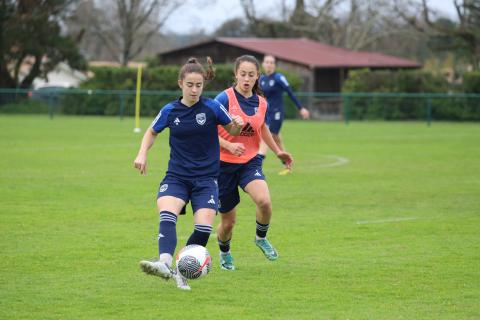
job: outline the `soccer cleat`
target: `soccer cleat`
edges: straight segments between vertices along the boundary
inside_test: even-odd
[[[260,248],[266,257],[268,259],[272,261],[277,259],[278,258],[278,254],[274,247],[271,245],[269,241],[266,238],[264,239],[255,240],[255,244]]]
[[[291,169],[286,168],[282,170],[277,174],[284,176],[283,175],[291,174],[289,173],[291,173]]]
[[[182,290],[191,290],[191,287],[188,285],[187,280],[187,279],[182,276],[177,269],[175,273],[173,274],[173,278],[175,279],[177,287],[178,288]]]
[[[173,277],[173,272],[172,270],[166,263],[158,261],[146,261],[144,260],[140,262],[140,267],[143,272],[147,274],[157,276],[167,280]]]
[[[229,253],[220,253],[220,265],[221,269],[226,270],[231,270],[231,271],[235,270],[235,265],[234,267],[233,259],[232,255],[228,252]]]

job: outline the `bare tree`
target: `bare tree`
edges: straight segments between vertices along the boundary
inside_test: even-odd
[[[452,51],[465,58],[471,64],[473,68],[478,70],[480,67],[480,0],[452,0],[457,13],[457,22],[442,17],[428,4],[426,0],[402,2],[395,0],[396,11],[407,23],[418,31],[427,34],[432,42],[433,48],[442,51]]]
[[[258,36],[303,36],[326,43],[355,50],[368,49],[377,42],[391,36],[405,31],[398,27],[398,19],[392,15],[392,4],[386,0],[314,0],[308,1],[296,0],[295,6],[289,15],[284,14],[286,7],[282,1],[282,16],[289,16],[286,20],[274,20],[264,17],[258,17],[252,0],[242,0],[241,3],[247,20],[251,26],[252,33]]]
[[[91,0],[84,2],[88,3],[77,16],[76,26],[80,26],[81,31],[77,28],[77,32],[85,32],[94,37],[98,38],[100,42],[96,41],[97,50],[101,50],[97,47],[100,46],[108,51],[113,59],[125,65],[140,54],[154,37],[160,35],[162,27],[172,13],[182,6],[183,1],[179,0],[117,0],[95,1]]]

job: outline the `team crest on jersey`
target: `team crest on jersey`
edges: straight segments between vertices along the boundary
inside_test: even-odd
[[[196,115],[196,120],[199,125],[204,125],[206,121],[206,117],[205,113],[200,113]]]
[[[159,191],[160,192],[165,192],[168,188],[168,184],[164,184],[160,186]]]
[[[269,82],[270,87],[271,86],[274,86],[275,82],[275,80],[271,79]]]

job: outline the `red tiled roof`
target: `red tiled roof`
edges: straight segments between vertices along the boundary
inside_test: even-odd
[[[343,67],[395,67],[414,68],[422,66],[414,61],[401,58],[380,53],[371,52],[353,51],[324,44],[304,38],[232,38],[220,37],[213,40],[218,42],[264,54],[271,54],[281,59],[312,67],[324,68]]]

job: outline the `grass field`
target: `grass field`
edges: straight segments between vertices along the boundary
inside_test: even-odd
[[[429,128],[423,123],[355,122],[351,124],[291,121],[285,123],[283,132],[287,146],[296,159],[295,173],[283,177],[276,174],[281,167],[270,153],[265,166],[275,208],[269,237],[281,254],[278,262],[267,261],[253,243],[255,225],[254,206],[247,200],[240,205],[238,223],[232,244],[238,270],[230,273],[219,270],[216,242],[213,236],[208,246],[214,260],[214,269],[208,277],[192,284],[192,292],[179,291],[174,284],[141,274],[138,265],[140,259],[156,257],[157,250],[158,215],[155,208],[155,193],[168,161],[167,132],[159,137],[150,154],[148,176],[142,177],[132,167],[141,136],[132,133],[133,119],[85,117],[60,117],[50,120],[45,116],[0,116],[0,319],[480,319],[480,128],[479,124],[435,123]],[[190,209],[187,215],[178,220],[179,243],[184,243],[192,228]],[[345,158],[349,162],[335,166],[337,157]],[[145,129],[152,119],[144,119],[141,127]]]

